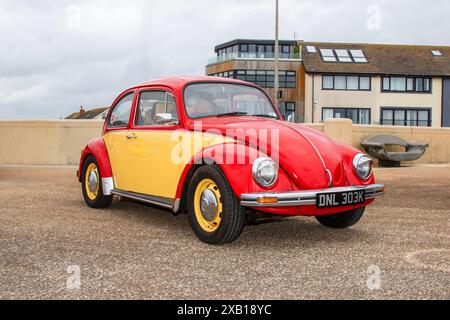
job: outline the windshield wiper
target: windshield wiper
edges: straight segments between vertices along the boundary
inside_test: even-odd
[[[245,112],[237,111],[236,112],[232,112],[220,114],[216,115],[216,117],[234,116],[248,115],[247,114],[249,113]]]
[[[278,119],[278,116],[266,114],[253,114],[255,115],[251,115],[257,117],[262,117],[269,118]]]

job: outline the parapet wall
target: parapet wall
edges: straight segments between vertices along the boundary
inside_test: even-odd
[[[26,120],[20,121],[9,120],[0,122],[0,164],[19,165],[76,165],[79,160],[81,151],[88,141],[101,135],[103,121],[89,120]],[[366,137],[386,133],[393,134],[409,141],[429,143],[430,147],[424,157],[414,163],[450,163],[450,128],[401,127],[397,126],[374,126],[352,125],[351,120],[345,119],[330,119],[322,124],[306,124],[311,127],[324,132],[333,139],[360,148],[360,141]]]

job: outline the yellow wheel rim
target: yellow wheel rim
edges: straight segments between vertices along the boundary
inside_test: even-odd
[[[100,182],[100,177],[98,168],[96,164],[95,163],[91,163],[88,167],[86,171],[85,180],[85,188],[87,195],[90,200],[94,200],[97,198],[99,191]]]
[[[195,214],[197,221],[202,229],[207,232],[212,232],[216,231],[219,227],[221,222],[222,216],[222,201],[220,191],[216,183],[210,179],[203,179],[197,186],[194,196],[194,208]]]

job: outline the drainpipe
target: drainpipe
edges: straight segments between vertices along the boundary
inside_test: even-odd
[[[313,74],[312,77],[312,111],[311,109],[312,117],[311,122],[314,123],[315,107],[315,74]]]
[[[279,16],[279,2],[280,1],[276,0],[275,27],[275,46],[274,50],[275,56],[275,70],[274,88],[275,92],[274,96],[274,100],[278,108],[278,103],[279,81],[279,20],[278,22]]]

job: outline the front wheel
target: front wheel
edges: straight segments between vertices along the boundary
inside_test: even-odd
[[[323,225],[330,228],[338,229],[342,229],[350,227],[354,225],[359,222],[365,211],[365,207],[361,207],[350,211],[330,216],[316,216],[316,219]]]
[[[88,156],[85,160],[83,165],[82,176],[82,190],[84,199],[86,203],[89,207],[97,209],[104,208],[110,206],[112,201],[113,197],[112,195],[108,196],[104,195],[103,192],[101,180],[102,178],[100,169],[97,160],[92,156]]]
[[[238,238],[241,233],[245,223],[245,213],[226,178],[217,165],[200,167],[195,173],[190,183],[188,190],[188,214],[190,226],[198,238],[202,241],[211,244],[223,244],[232,242]]]

